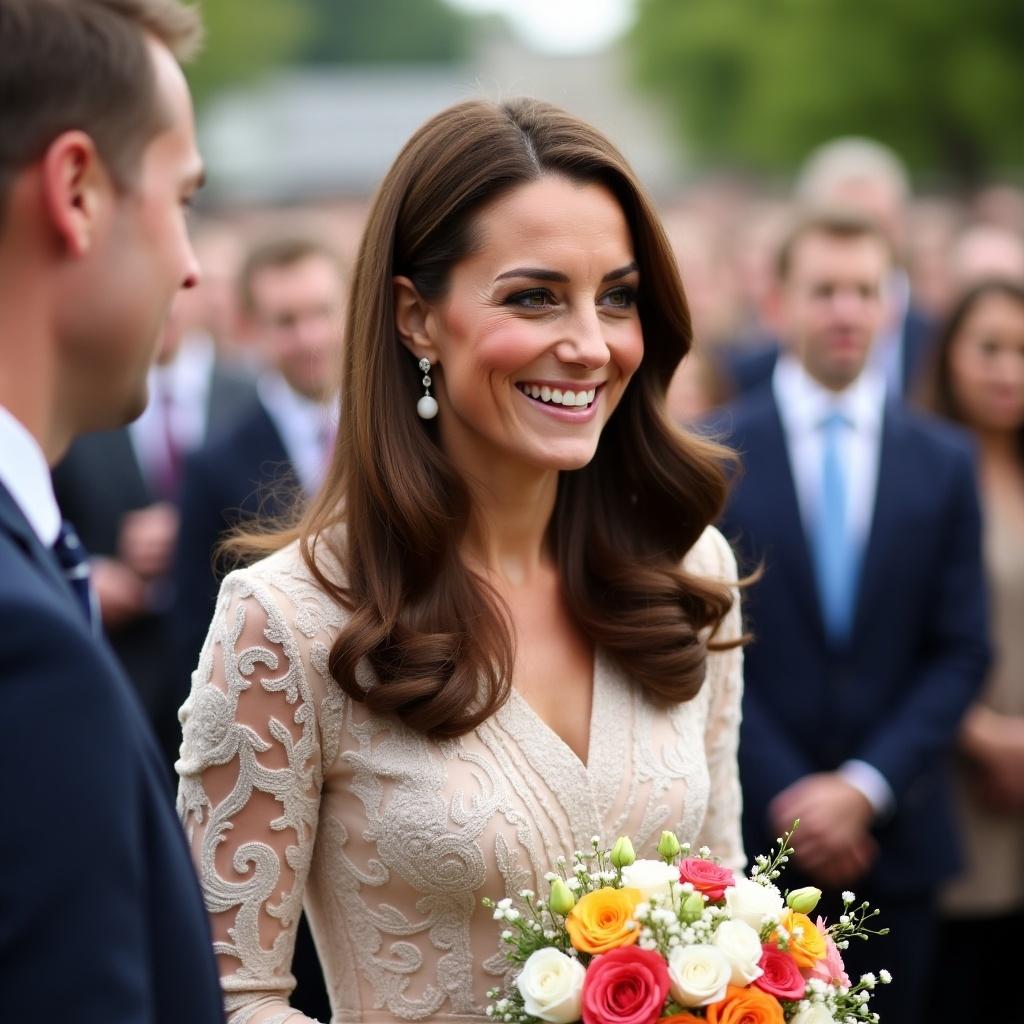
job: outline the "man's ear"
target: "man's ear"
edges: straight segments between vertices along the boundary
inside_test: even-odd
[[[433,364],[438,361],[439,355],[434,339],[434,313],[430,306],[421,296],[411,280],[404,276],[394,276],[393,281],[393,298],[395,314],[395,324],[398,335],[405,347],[418,359],[426,357]]]
[[[94,245],[113,192],[113,183],[91,137],[82,131],[73,130],[64,133],[53,140],[43,156],[41,168],[41,185],[43,201],[53,228],[70,256],[79,257],[86,255]]]

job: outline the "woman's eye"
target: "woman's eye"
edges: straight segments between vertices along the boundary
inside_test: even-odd
[[[532,289],[524,292],[517,293],[509,297],[508,303],[522,307],[540,309],[556,303],[553,297],[546,289]]]
[[[632,307],[636,301],[636,293],[633,288],[625,286],[621,286],[612,289],[604,295],[603,300],[604,304],[616,308],[626,309]]]

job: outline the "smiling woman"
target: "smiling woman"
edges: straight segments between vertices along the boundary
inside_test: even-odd
[[[580,183],[560,175],[546,175],[495,199],[476,219],[477,248],[454,266],[441,301],[423,298],[409,277],[396,278],[396,312],[400,338],[414,354],[439,365],[440,443],[464,480],[493,478],[499,466],[535,478],[537,469],[576,470],[591,462],[604,428],[643,356],[643,335],[636,298],[639,276],[628,225],[617,201],[604,185]],[[553,500],[555,477],[546,472],[547,491]]]
[[[500,105],[471,101],[443,112],[419,129],[398,157],[374,200],[358,259],[347,323],[338,450],[324,488],[294,533],[242,540],[276,553],[227,579],[186,707],[180,803],[206,883],[230,1004],[248,1024],[285,1019],[290,928],[304,891],[338,1016],[350,1021],[482,1019],[496,949],[480,900],[538,886],[554,857],[627,830],[652,855],[662,828],[671,828],[741,864],[736,748],[741,681],[739,612],[732,552],[710,524],[724,502],[724,450],[674,427],[664,410],[667,385],[690,343],[689,316],[675,261],[650,203],[621,154],[592,127],[547,104],[524,99]],[[436,416],[422,417],[425,390],[436,400]]]

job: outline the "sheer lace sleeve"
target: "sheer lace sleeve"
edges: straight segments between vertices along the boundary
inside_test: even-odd
[[[295,1024],[309,1019],[289,1007],[287,999],[295,984],[290,968],[296,929],[316,833],[325,757],[317,720],[324,689],[322,677],[305,666],[326,661],[326,647],[318,641],[318,624],[299,594],[242,570],[225,579],[189,697],[180,713],[185,738],[176,768],[180,777],[178,809],[188,834],[210,916],[229,1024]]]
[[[741,828],[742,801],[737,760],[743,679],[743,660],[742,647],[709,654],[706,685],[709,689],[709,710],[705,733],[705,748],[710,778],[710,799],[700,835],[700,843],[707,846],[729,867],[740,870],[745,864]],[[703,570],[708,576],[733,584],[733,604],[715,639],[730,640],[740,637],[742,631],[740,594],[736,587],[737,569],[734,555],[728,543],[718,530],[710,527],[701,540],[710,548]]]

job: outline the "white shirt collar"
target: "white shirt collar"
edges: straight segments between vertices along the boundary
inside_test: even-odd
[[[40,540],[47,547],[52,547],[58,536],[62,519],[54,494],[49,468],[41,446],[29,431],[7,409],[0,405],[0,481],[7,489]]]
[[[162,376],[175,396],[201,395],[204,401],[208,389],[211,375],[216,356],[214,341],[210,335],[201,331],[193,331],[186,335],[173,361],[167,366],[154,368],[157,375]]]
[[[869,366],[843,391],[837,392],[829,390],[809,375],[800,362],[792,354],[784,353],[777,362],[772,379],[773,391],[783,424],[788,434],[816,430],[830,413],[839,412],[859,432],[877,434],[880,429],[885,405],[886,388],[884,376],[874,367]]]
[[[257,383],[258,397],[278,431],[287,454],[302,487],[307,494],[313,494],[320,485],[326,465],[325,451],[338,421],[338,403],[336,399],[322,403],[308,399],[292,389],[280,374],[269,371],[260,376]]]
[[[257,389],[260,400],[269,411],[283,419],[287,419],[306,435],[315,438],[324,425],[329,422],[334,409],[331,403],[317,402],[304,396],[293,390],[278,372],[266,371],[257,379]]]

